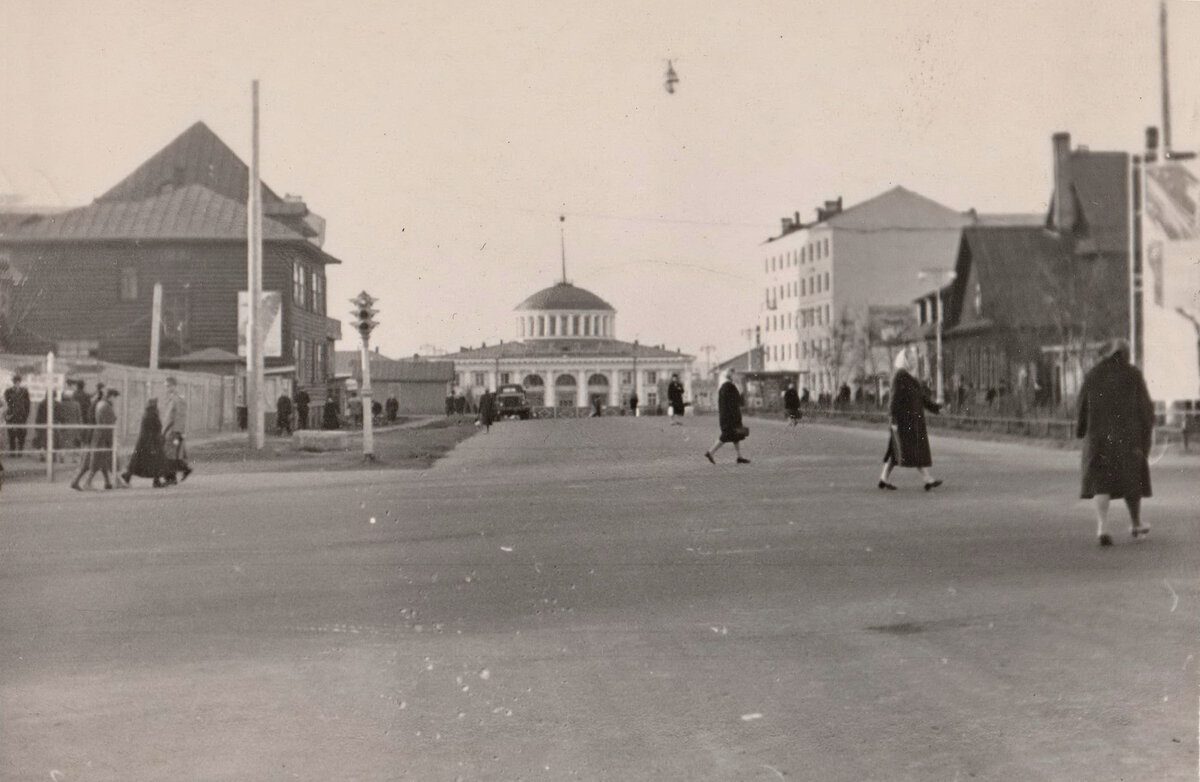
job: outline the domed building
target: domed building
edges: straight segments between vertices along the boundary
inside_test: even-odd
[[[592,409],[596,400],[608,407],[624,407],[635,390],[644,410],[666,404],[666,388],[673,374],[677,374],[685,388],[685,399],[691,399],[691,371],[694,357],[665,347],[616,340],[616,310],[598,296],[565,280],[531,295],[515,308],[514,341],[464,350],[447,357],[455,362],[457,388],[473,399],[504,384],[521,383],[533,407]]]

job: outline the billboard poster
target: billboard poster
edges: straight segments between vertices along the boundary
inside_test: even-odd
[[[1195,161],[1172,161],[1146,166],[1142,291],[1143,367],[1151,397],[1167,403],[1200,399],[1200,210],[1200,165]]]
[[[282,294],[278,291],[263,291],[260,312],[263,325],[264,347],[264,358],[277,358],[282,356]],[[249,316],[249,295],[247,291],[238,291],[238,355],[245,358],[247,351],[247,331]]]

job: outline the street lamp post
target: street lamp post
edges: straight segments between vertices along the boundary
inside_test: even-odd
[[[944,388],[943,341],[944,308],[942,300],[942,292],[944,285],[954,280],[957,274],[954,270],[933,269],[919,271],[919,279],[933,279],[939,283],[934,292],[936,347],[935,351],[937,368],[936,375],[936,401],[938,405],[944,404],[945,400]]]

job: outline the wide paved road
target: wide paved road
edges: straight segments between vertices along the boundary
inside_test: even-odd
[[[1200,523],[1196,457],[1167,456],[1153,469],[1156,496],[1145,504],[1151,539],[1131,544],[1122,508],[1114,508],[1117,547],[1097,548],[1089,507],[1077,499],[1077,453],[1021,445],[934,438],[935,469],[948,483],[927,495],[912,470],[897,473],[898,493],[874,488],[884,437],[877,431],[751,421],[750,466],[735,466],[727,447],[715,468],[703,460],[716,420],[617,419],[504,423],[469,440],[429,472],[238,474],[204,469],[178,489],[78,494],[33,482],[6,486],[0,504],[0,779],[9,780],[1033,780],[1192,780],[1196,778]]]

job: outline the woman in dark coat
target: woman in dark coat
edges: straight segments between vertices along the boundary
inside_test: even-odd
[[[135,448],[125,471],[121,476],[127,485],[133,475],[152,479],[154,487],[161,487],[163,483],[163,476],[166,466],[166,459],[163,442],[162,425],[158,410],[157,400],[152,398],[147,402]]]
[[[1153,439],[1154,408],[1141,372],[1129,363],[1129,344],[1123,340],[1114,340],[1106,349],[1107,356],[1087,373],[1080,391],[1076,435],[1083,439],[1081,498],[1094,498],[1097,518],[1097,534],[1100,545],[1112,545],[1111,537],[1103,531],[1111,498],[1124,499],[1131,518],[1131,534],[1136,539],[1147,534],[1150,528],[1140,522],[1140,499],[1151,496],[1151,483],[1147,456]]]
[[[740,442],[748,436],[748,429],[743,425],[741,409],[742,399],[740,392],[734,382],[735,370],[729,368],[723,375],[723,381],[718,391],[718,408],[720,433],[712,448],[705,452],[705,457],[715,465],[714,453],[725,443],[733,443],[737,455],[736,464],[749,464],[751,460],[743,457],[740,448]]]
[[[683,417],[685,413],[684,388],[679,379],[678,375],[672,375],[667,391],[669,404],[670,416],[674,419],[678,419]],[[672,420],[673,425],[682,425],[682,421],[678,420]]]
[[[480,398],[478,406],[479,417],[478,418],[478,424],[484,428],[485,432],[490,431],[490,426],[494,423],[496,418],[495,395],[491,392],[485,391]]]
[[[335,430],[340,429],[341,425],[337,402],[331,394],[324,403],[322,415],[322,428],[326,430]]]
[[[896,370],[891,387],[889,443],[883,459],[884,465],[878,484],[879,489],[896,490],[895,486],[887,480],[896,465],[917,468],[924,480],[924,487],[927,492],[941,485],[942,481],[934,478],[930,470],[932,460],[924,413],[926,409],[935,413],[940,412],[940,406],[929,399],[921,383],[911,374],[909,353],[906,348],[898,354],[894,362]]]

